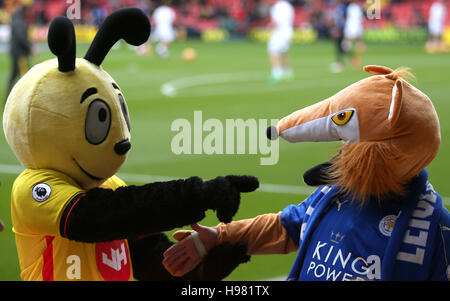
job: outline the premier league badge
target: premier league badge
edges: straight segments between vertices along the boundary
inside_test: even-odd
[[[35,185],[34,185],[32,189],[32,195],[33,199],[37,201],[37,202],[41,202],[45,201],[50,197],[52,190],[50,186],[48,184],[44,183],[39,183]]]

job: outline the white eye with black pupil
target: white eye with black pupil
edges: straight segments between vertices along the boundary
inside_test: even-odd
[[[95,145],[102,143],[107,137],[110,129],[111,121],[111,112],[109,107],[104,101],[99,99],[96,99],[90,103],[86,116],[85,125],[85,136],[88,142]]]

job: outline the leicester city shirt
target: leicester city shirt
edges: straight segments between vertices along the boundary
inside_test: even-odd
[[[384,204],[380,206],[376,203],[371,203],[362,208],[357,204],[351,203],[350,199],[336,197],[324,217],[325,222],[312,233],[310,244],[305,256],[305,265],[300,274],[300,279],[309,280],[330,280],[334,281],[349,280],[380,280],[381,264],[384,252],[400,209],[398,205]]]
[[[339,187],[321,187],[306,200],[297,206],[293,205],[287,206],[281,214],[281,221],[291,238],[299,247],[298,254],[288,280],[350,281],[361,280],[447,280],[449,258],[445,251],[449,244],[448,211],[443,207],[439,196],[427,181],[428,174],[424,170],[415,181],[415,192],[392,200],[379,202],[372,200],[363,206],[357,201],[352,202],[348,196],[342,196],[338,194]]]

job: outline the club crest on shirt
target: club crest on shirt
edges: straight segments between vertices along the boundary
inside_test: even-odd
[[[396,215],[388,215],[384,217],[383,217],[380,222],[379,225],[379,229],[382,234],[389,237],[391,236],[397,217]]]
[[[39,202],[43,202],[47,200],[50,196],[52,192],[51,186],[45,183],[39,183],[35,185],[34,185],[32,189],[32,196],[35,201]]]
[[[95,247],[97,267],[104,280],[109,281],[125,281],[129,280],[131,273],[131,266],[129,250],[127,245],[124,240],[115,240],[117,241],[105,242],[98,242]]]

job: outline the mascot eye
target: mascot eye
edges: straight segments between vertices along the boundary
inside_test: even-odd
[[[340,126],[345,124],[348,123],[352,116],[354,112],[353,110],[349,110],[347,111],[341,112],[333,116],[332,119],[335,124]]]
[[[130,131],[130,124],[129,115],[128,111],[127,106],[123,97],[120,93],[119,96],[119,100],[121,108],[123,114],[129,131]]]
[[[88,142],[95,145],[102,143],[108,135],[111,123],[111,115],[109,106],[103,101],[99,99],[96,99],[89,105],[86,117],[85,124],[85,135]]]

